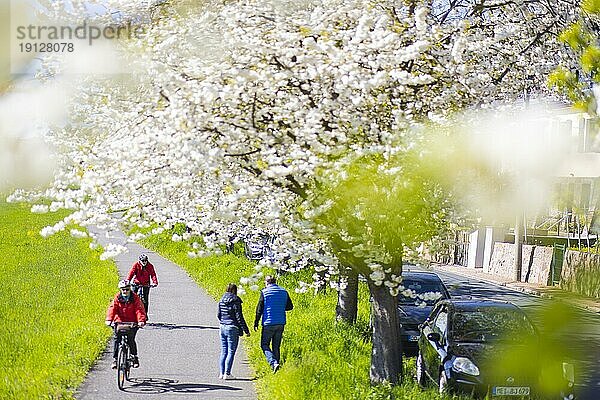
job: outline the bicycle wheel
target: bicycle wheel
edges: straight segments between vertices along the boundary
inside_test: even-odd
[[[126,375],[127,361],[127,356],[125,347],[122,343],[119,348],[117,362],[117,383],[120,390],[123,390],[123,387]]]
[[[130,352],[129,350],[129,346],[126,347],[125,356],[125,378],[128,382],[130,379],[130,370],[132,365]]]

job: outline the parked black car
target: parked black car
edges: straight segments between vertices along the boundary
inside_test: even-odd
[[[419,325],[425,321],[437,301],[450,298],[448,290],[437,274],[431,272],[419,271],[408,271],[402,272],[402,286],[411,293],[400,293],[398,296],[398,303],[400,330],[403,353],[408,356],[416,356],[418,349]]]
[[[526,356],[540,353],[538,332],[524,312],[513,303],[490,300],[448,299],[438,302],[428,318],[422,325],[418,344],[419,350],[416,362],[417,380],[422,387],[431,380],[437,384],[440,392],[460,392],[482,397],[529,398],[536,395],[536,389],[541,381],[541,374],[534,358]],[[507,362],[508,356],[512,354],[513,358]],[[569,384],[565,380],[565,388]]]

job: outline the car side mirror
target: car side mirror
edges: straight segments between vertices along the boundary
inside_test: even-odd
[[[436,332],[432,332],[432,333],[427,334],[427,339],[437,344],[439,344],[441,338],[440,334]]]

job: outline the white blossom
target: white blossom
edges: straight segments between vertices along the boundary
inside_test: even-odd
[[[39,204],[41,205],[33,205],[31,208],[31,212],[34,213],[47,213],[49,210],[49,206],[47,205],[43,205]]]
[[[128,242],[135,242],[143,239],[147,237],[147,235],[138,232],[138,233],[133,234],[128,236]]]
[[[475,2],[456,9],[453,2],[436,2],[411,10],[397,1],[342,0],[324,0],[317,6],[309,2],[282,8],[278,2],[209,2],[188,15],[168,14],[144,26],[148,34],[123,43],[123,52],[142,73],[131,74],[130,81],[82,77],[68,103],[69,124],[53,124],[43,137],[59,151],[53,184],[48,190],[30,193],[14,192],[10,200],[49,198],[49,210],[64,208],[75,210],[66,220],[70,224],[109,228],[138,227],[156,235],[180,223],[188,229],[184,235],[172,234],[173,241],[201,238],[190,247],[198,257],[222,253],[221,247],[232,237],[259,232],[275,239],[272,265],[292,270],[306,267],[308,259],[319,260],[318,271],[337,278],[340,265],[328,243],[317,234],[319,227],[297,213],[302,193],[322,171],[343,169],[344,156],[400,153],[411,146],[408,133],[425,121],[446,121],[455,109],[484,106],[522,96],[524,72],[534,67],[534,80],[541,86],[561,47],[545,26],[557,26],[572,19],[572,7],[561,1],[499,4],[474,13]],[[347,232],[339,232],[340,239],[350,244],[352,255],[374,265],[388,265],[390,254]],[[387,267],[370,270],[369,279],[395,293],[400,277]],[[127,12],[147,12],[137,2],[110,3],[122,5]],[[320,209],[303,210],[305,217],[319,216],[331,205],[326,204]],[[65,228],[65,224],[44,228],[40,233],[45,237]],[[364,221],[364,210],[356,209],[355,218]],[[118,249],[106,248],[103,258],[116,253]],[[257,266],[257,270],[272,263],[265,258]],[[531,20],[522,17],[524,12],[537,13]],[[329,282],[332,287],[345,287],[343,282]]]
[[[72,237],[79,238],[83,238],[88,237],[88,236],[87,232],[80,230],[76,229],[72,229],[70,230],[70,234]]]
[[[110,243],[104,248],[104,252],[100,255],[100,259],[102,260],[106,260],[112,258],[113,258],[128,251],[126,247],[124,246],[112,243]]]
[[[250,281],[250,279],[246,277],[241,277],[240,280],[240,284],[245,285],[247,285]]]

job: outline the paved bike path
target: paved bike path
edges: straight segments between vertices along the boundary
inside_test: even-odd
[[[121,276],[125,275],[140,253],[145,252],[156,269],[159,286],[150,290],[149,323],[145,328],[139,330],[136,338],[140,362],[140,367],[131,371],[131,382],[125,382],[124,392],[117,388],[116,371],[110,368],[112,357],[112,339],[74,396],[82,400],[109,399],[186,399],[256,399],[253,377],[241,341],[236,354],[232,374],[238,379],[225,381],[218,378],[219,372],[218,366],[220,347],[218,321],[216,317],[217,304],[177,265],[134,243],[125,244],[125,236],[120,233],[110,233],[110,239],[103,233],[99,233],[99,242],[104,245],[109,241],[126,245],[130,251],[115,258]]]

